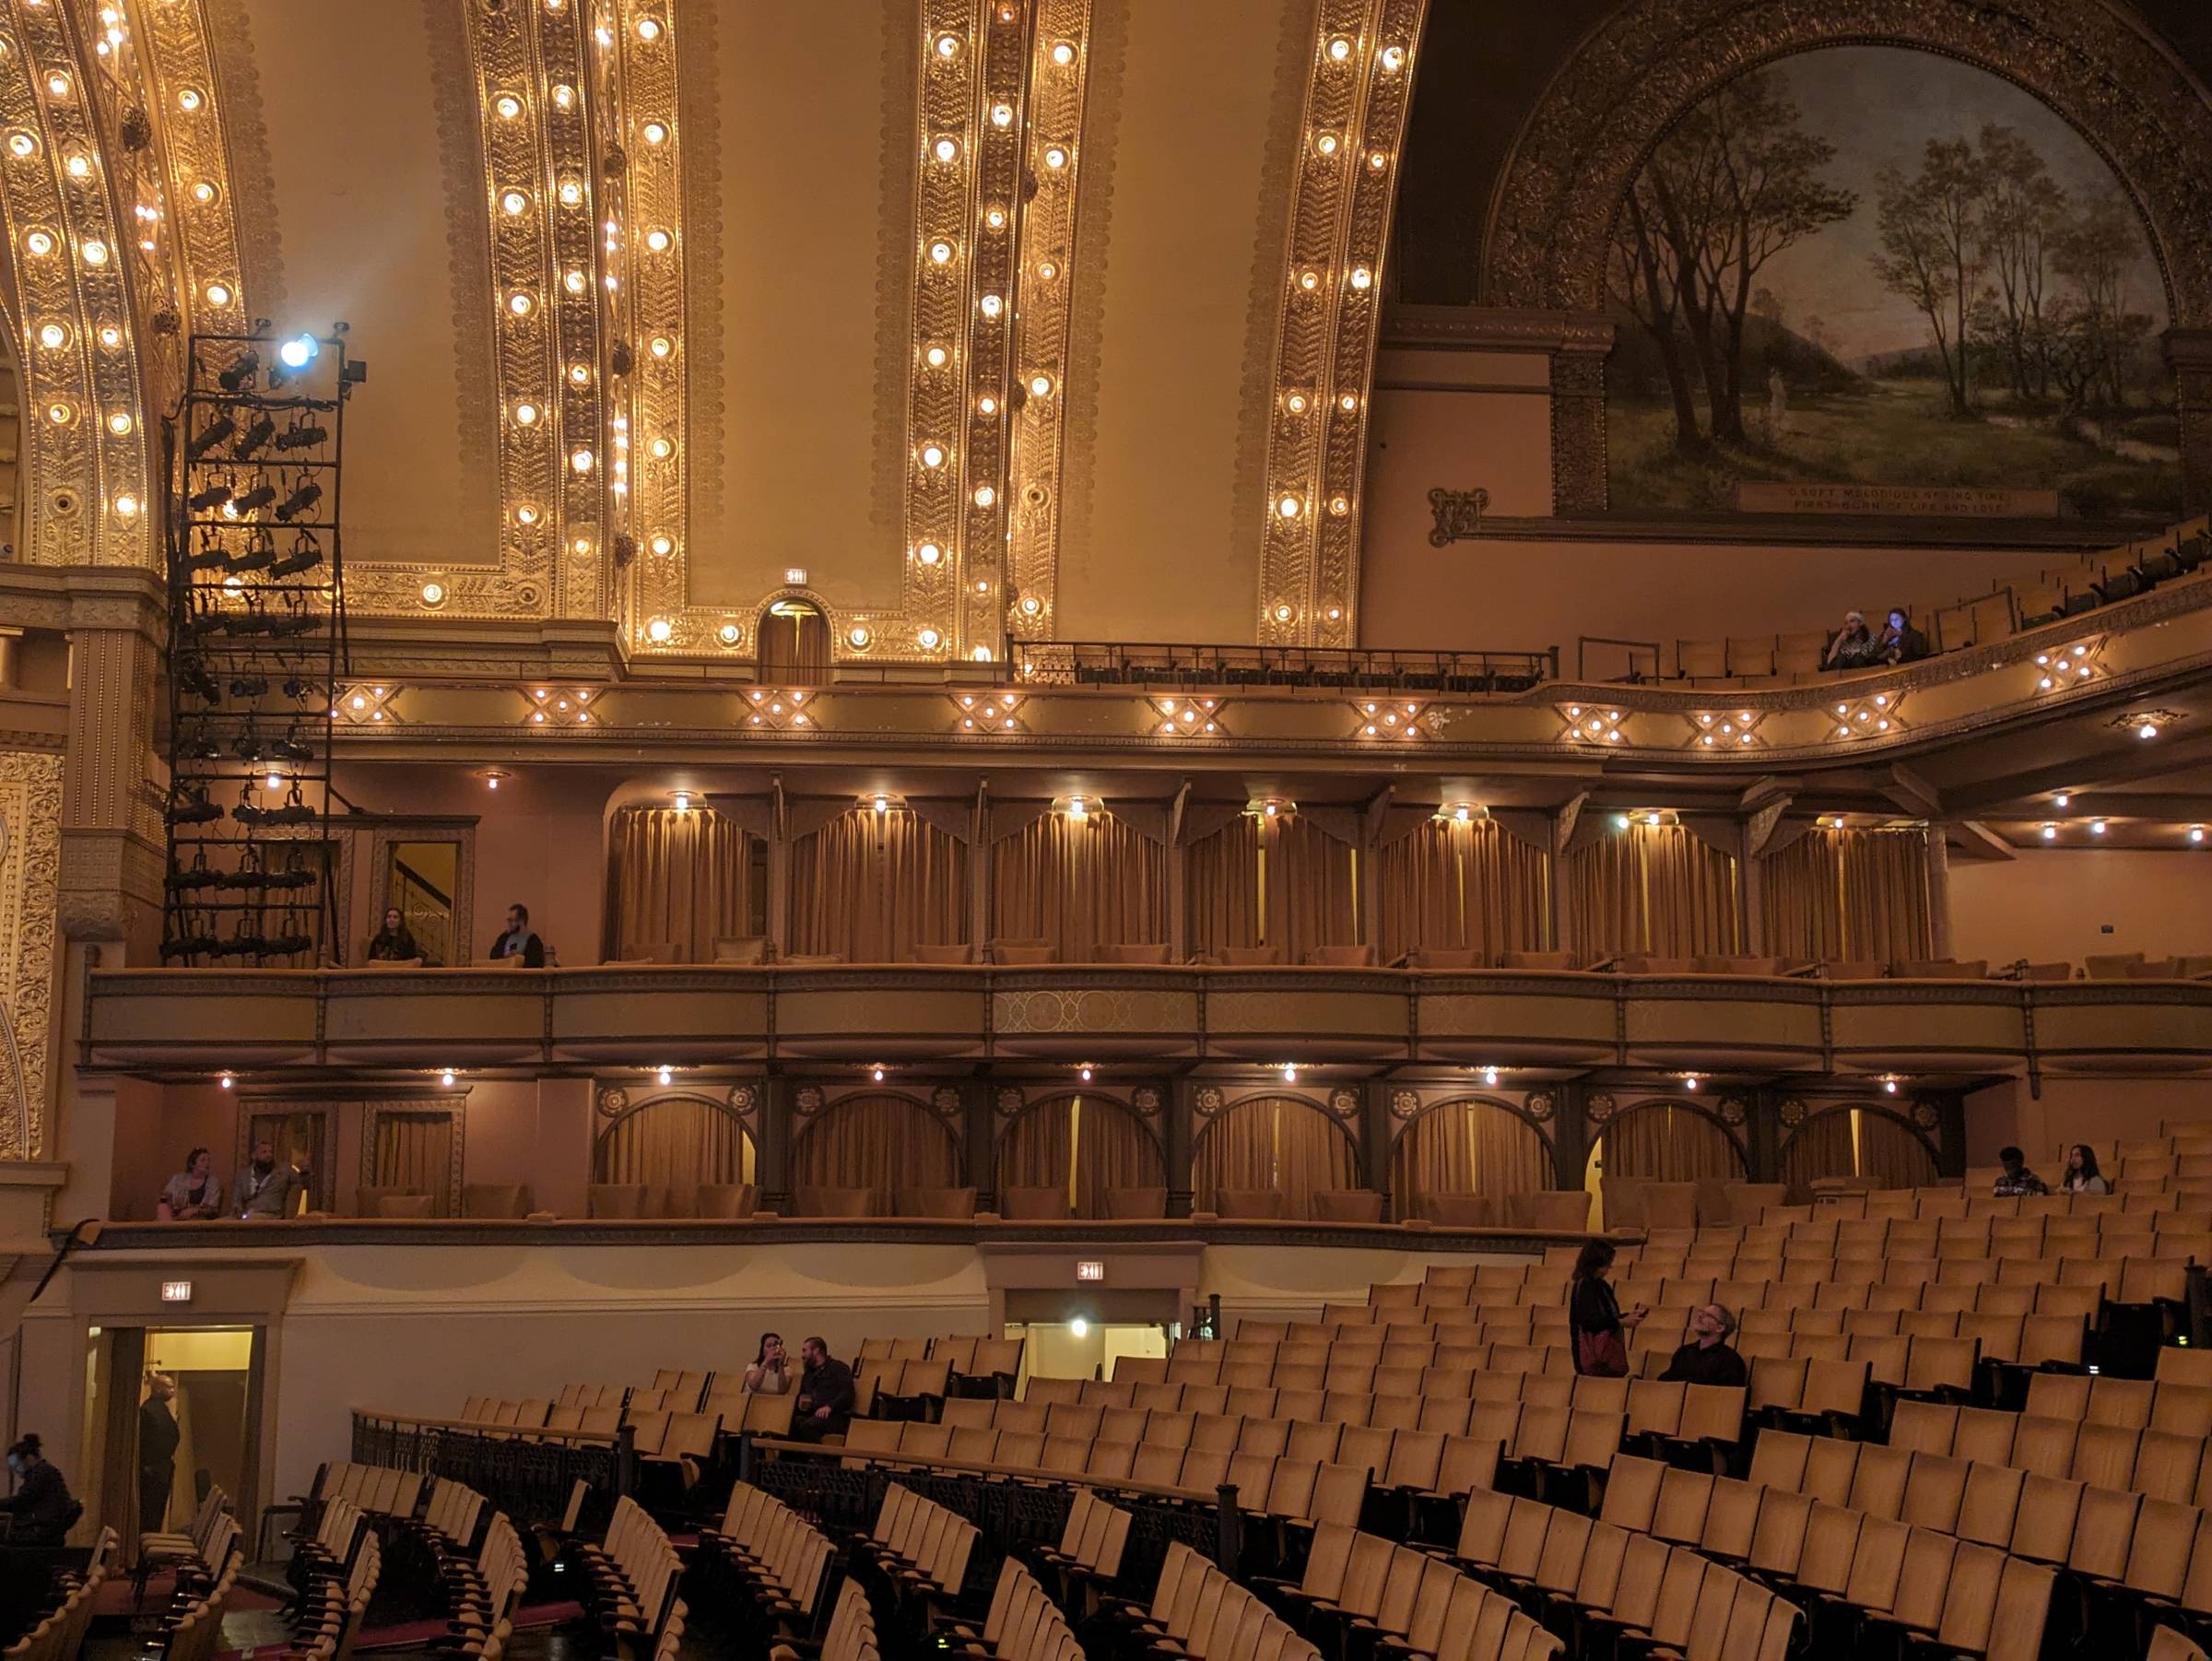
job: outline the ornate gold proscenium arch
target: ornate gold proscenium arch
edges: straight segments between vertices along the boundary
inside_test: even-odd
[[[2142,26],[2100,0],[1840,0],[1816,6],[1787,0],[1625,0],[1561,68],[1525,121],[1491,202],[1479,290],[1487,305],[1596,313],[1605,304],[1606,253],[1618,207],[1643,163],[1681,112],[1741,74],[1790,54],[1825,46],[1884,44],[1943,53],[2006,78],[2046,102],[2109,161],[2141,214],[2164,275],[2176,326],[2167,347],[2179,375],[2184,471],[2193,505],[2212,490],[2212,106],[2202,85]],[[1561,507],[1603,506],[1603,395],[1582,395],[1554,404],[1554,453],[1572,465],[1560,477]],[[1602,395],[1601,359],[1567,353],[1554,361],[1573,371],[1571,392]]]
[[[1345,645],[1356,639],[1361,478],[1385,250],[1413,71],[1428,0],[1322,0],[1300,141],[1268,421],[1265,534],[1260,571],[1258,632],[1262,642]]]

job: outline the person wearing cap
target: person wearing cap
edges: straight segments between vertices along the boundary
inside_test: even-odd
[[[1831,639],[1823,661],[1824,666],[1832,669],[1846,669],[1868,666],[1878,660],[1880,645],[1869,629],[1864,613],[1855,608],[1845,613],[1843,625]]]

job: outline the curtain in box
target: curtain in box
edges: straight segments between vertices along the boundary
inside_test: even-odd
[[[1834,961],[1887,961],[1923,960],[1934,956],[1933,909],[1925,833],[1917,828],[1895,830],[1814,829],[1762,860],[1762,910],[1768,950],[1775,955]]]
[[[899,809],[879,815],[866,808],[847,811],[790,843],[788,929],[793,955],[832,954],[850,963],[912,961],[916,944],[959,944],[968,936],[968,852],[965,843],[913,813]]]
[[[1669,1102],[1653,1102],[1628,1110],[1603,1126],[1601,1160],[1603,1175],[1665,1182],[1687,1182],[1703,1179],[1739,1180],[1746,1174],[1733,1142],[1719,1125],[1697,1110]]]
[[[991,852],[991,930],[994,939],[1051,941],[1062,963],[1097,962],[1100,945],[1157,944],[1168,940],[1167,849],[1111,812],[1093,812],[1079,819],[1062,812],[1045,812],[994,843]]]
[[[1394,1149],[1391,1175],[1395,1215],[1402,1219],[1422,1215],[1420,1202],[1432,1196],[1500,1196],[1551,1189],[1555,1181],[1550,1146],[1528,1122],[1496,1103],[1477,1101],[1444,1103],[1427,1111],[1406,1126]]]
[[[1377,889],[1380,961],[1392,962],[1412,948],[1473,948],[1491,959],[1507,950],[1548,950],[1551,929],[1550,864],[1547,854],[1485,819],[1464,823],[1430,819],[1380,848],[1373,862]]]
[[[1332,832],[1316,815],[1300,812],[1277,819],[1269,872],[1269,908],[1279,924],[1284,965],[1302,964],[1316,947],[1357,945],[1360,940],[1358,854],[1353,842]],[[1341,828],[1348,836],[1355,831],[1348,815]]]
[[[619,1184],[641,1184],[656,1189],[688,1192],[700,1184],[737,1184],[754,1181],[754,1147],[735,1114],[713,1102],[688,1095],[653,1099],[616,1119],[598,1137],[594,1157],[594,1182]]]
[[[717,937],[747,935],[747,883],[748,835],[728,818],[709,808],[628,807],[618,812],[610,830],[606,917],[602,953],[609,960],[627,959],[651,945],[670,943],[679,962],[712,962]]]
[[[1566,855],[1568,889],[1576,950],[1585,962],[1628,952],[1666,957],[1739,954],[1735,861],[1684,826],[1636,824],[1606,830]]]
[[[1186,923],[1191,948],[1196,953],[1217,953],[1224,947],[1257,947],[1264,926],[1260,857],[1263,835],[1259,818],[1241,812],[1225,826],[1189,844],[1185,856]]]
[[[998,1147],[997,1184],[1000,1193],[1012,1186],[1055,1187],[1068,1192],[1074,1217],[1105,1218],[1108,1191],[1113,1187],[1164,1186],[1163,1160],[1157,1142],[1132,1112],[1100,1096],[1078,1096],[1051,1100],[1028,1106],[1006,1129]]]
[[[374,1186],[408,1189],[432,1196],[434,1216],[453,1216],[457,1196],[452,1191],[453,1116],[448,1113],[379,1112],[375,1117],[371,1181]]]
[[[1292,1098],[1260,1098],[1240,1103],[1215,1117],[1199,1135],[1194,1147],[1192,1177],[1194,1208],[1214,1210],[1217,1193],[1223,1188],[1277,1188],[1285,1195],[1285,1218],[1304,1219],[1312,1218],[1311,1197],[1316,1191],[1350,1189],[1359,1185],[1355,1147],[1345,1130],[1323,1111]]]
[[[901,1188],[942,1188],[960,1185],[958,1147],[946,1125],[927,1108],[900,1095],[887,1092],[859,1095],[841,1101],[801,1125],[793,1137],[792,1185],[873,1189],[887,1200]]]

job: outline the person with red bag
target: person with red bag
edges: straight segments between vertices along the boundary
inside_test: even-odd
[[[1578,1258],[1569,1290],[1569,1324],[1577,1374],[1609,1377],[1626,1376],[1630,1371],[1625,1337],[1649,1312],[1641,1302],[1623,1314],[1606,1276],[1615,1259],[1615,1249],[1606,1242],[1594,1240],[1585,1244]]]

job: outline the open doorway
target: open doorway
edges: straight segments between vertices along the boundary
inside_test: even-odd
[[[762,682],[789,686],[814,686],[827,683],[830,677],[830,644],[827,620],[814,606],[798,598],[775,600],[759,618],[758,677]]]
[[[250,1326],[130,1327],[91,1328],[88,1364],[87,1444],[81,1454],[86,1492],[99,1494],[98,1518],[132,1538],[132,1530],[187,1529],[202,1498],[213,1488],[224,1491],[252,1539],[259,1460],[261,1329]]]
[[[1166,1358],[1169,1348],[1169,1328],[1159,1323],[1095,1320],[1078,1314],[1058,1322],[1007,1322],[1006,1337],[1024,1339],[1023,1368],[1025,1377],[1111,1379],[1115,1362],[1124,1356]]]

